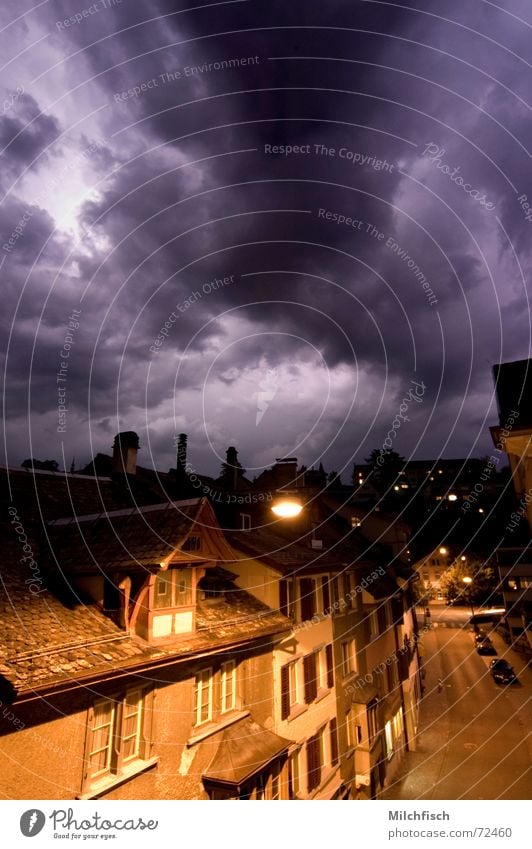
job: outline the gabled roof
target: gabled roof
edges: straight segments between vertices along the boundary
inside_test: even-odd
[[[52,561],[65,573],[112,572],[162,566],[166,568],[169,563],[181,561],[192,562],[218,561],[225,562],[232,559],[232,552],[226,544],[211,506],[206,498],[172,502],[122,510],[55,520],[47,525],[47,535]],[[192,533],[199,533],[203,540],[203,549],[181,553],[181,548]]]

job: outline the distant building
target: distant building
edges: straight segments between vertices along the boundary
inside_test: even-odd
[[[517,502],[512,514],[508,515],[505,531],[505,540],[508,544],[497,553],[506,613],[505,619],[512,644],[532,649],[532,548],[530,544],[532,533],[532,359],[494,365],[500,425],[490,428],[496,454],[507,453]]]

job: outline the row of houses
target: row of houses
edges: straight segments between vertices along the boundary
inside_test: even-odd
[[[223,476],[215,482],[186,470],[186,442],[181,439],[176,469],[163,475],[137,466],[138,436],[130,431],[116,436],[112,459],[99,454],[85,474],[3,469],[0,665],[0,719],[1,749],[0,792],[4,798],[55,799],[375,799],[396,773],[404,751],[415,749],[422,684],[418,649],[421,641],[412,600],[414,573],[406,561],[406,530],[378,516],[364,516],[313,485],[312,476],[293,478],[293,461],[280,461],[261,481],[247,482],[233,448]],[[291,481],[304,509],[290,519],[276,519],[270,506]]]

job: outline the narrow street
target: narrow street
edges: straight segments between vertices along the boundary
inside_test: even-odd
[[[491,636],[499,657],[505,657],[519,675],[519,684],[503,688],[496,684],[488,670],[492,657],[479,655],[475,649],[472,630],[464,626],[470,614],[466,609],[432,606],[433,629],[424,634],[425,662],[425,692],[422,703],[417,751],[406,754],[399,774],[382,795],[382,799],[529,799],[532,792],[532,739],[530,733],[532,722],[532,671],[526,668],[523,656],[509,649],[498,633]]]

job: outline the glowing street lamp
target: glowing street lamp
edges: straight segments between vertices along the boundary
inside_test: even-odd
[[[297,517],[301,512],[303,508],[303,505],[299,499],[293,496],[287,495],[286,496],[282,495],[275,499],[271,507],[272,512],[279,518],[287,519]]]
[[[450,502],[453,502],[457,501],[458,497],[456,494],[452,493],[447,496],[447,497]]]
[[[439,553],[444,556],[448,554],[447,548],[443,547],[443,546],[439,548]]]

